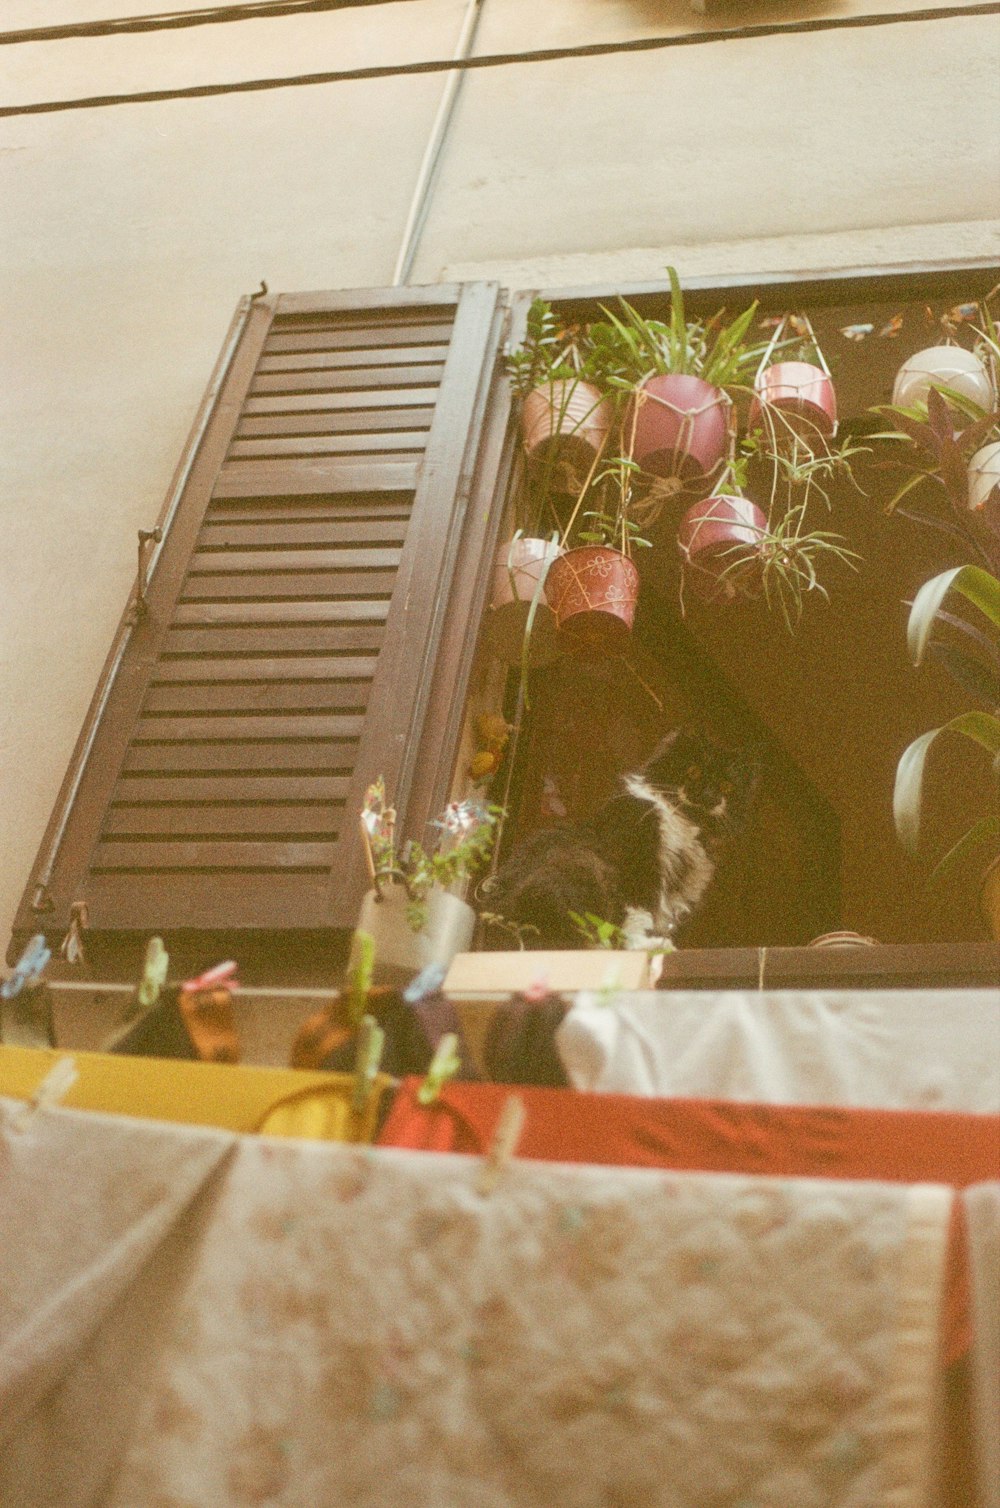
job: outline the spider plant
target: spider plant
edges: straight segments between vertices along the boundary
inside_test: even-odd
[[[523,397],[536,388],[553,382],[587,378],[591,361],[589,337],[584,327],[561,324],[548,300],[536,297],[530,306],[527,318],[525,336],[522,344],[507,355],[504,368],[515,396]]]
[[[911,660],[919,667],[929,650],[938,649],[938,656],[957,682],[984,704],[982,708],[963,712],[938,728],[923,733],[908,746],[898,761],[893,798],[893,814],[899,842],[913,855],[919,851],[921,809],[923,804],[925,767],[930,750],[941,735],[950,734],[970,740],[987,750],[998,786],[993,805],[971,825],[935,865],[932,879],[964,863],[972,853],[991,840],[992,864],[1000,854],[1000,712],[1000,579],[976,565],[969,564],[946,571],[925,582],[914,599],[908,620],[907,645]],[[943,605],[951,593],[961,594],[977,611],[977,621],[944,612]],[[933,642],[936,626],[943,621],[963,634],[963,647]]]

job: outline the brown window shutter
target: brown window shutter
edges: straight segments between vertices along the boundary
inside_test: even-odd
[[[243,303],[242,323],[156,558],[142,618],[124,624],[75,753],[15,923],[15,943],[40,928],[57,933],[75,901],[86,901],[92,931],[310,929],[353,926],[364,881],[357,816],[366,783],[382,772],[405,821],[431,815],[405,806],[415,784],[417,807],[442,785],[437,767],[454,755],[438,727],[428,737],[435,770],[420,770],[420,748],[429,709],[441,695],[437,655],[444,634],[452,691],[463,666],[453,641],[467,639],[478,588],[454,587],[455,566],[489,548],[492,510],[468,505],[474,482],[484,498],[482,429],[488,411],[497,430],[497,391],[487,404],[500,346],[502,307],[496,285],[277,296]]]

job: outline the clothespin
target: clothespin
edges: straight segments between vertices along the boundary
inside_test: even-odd
[[[233,991],[239,988],[239,983],[235,976],[238,970],[238,964],[233,961],[226,961],[211,968],[194,978],[184,982],[182,989],[187,994],[192,994],[207,990],[219,988]]]
[[[13,1129],[19,1132],[26,1130],[37,1113],[60,1103],[79,1077],[75,1061],[72,1057],[65,1056],[58,1059],[47,1072],[26,1104],[13,1113],[9,1120]]]
[[[169,963],[169,957],[161,937],[155,936],[149,940],[146,949],[142,976],[137,991],[137,1005],[144,1011],[150,1010],[156,1005],[166,980]]]
[[[512,1094],[505,1101],[495,1128],[492,1141],[481,1168],[477,1184],[477,1192],[485,1197],[492,1193],[509,1162],[515,1154],[526,1119],[526,1107],[522,1097]]]
[[[548,977],[545,973],[540,973],[529,981],[522,993],[525,1000],[532,1004],[537,1004],[546,999],[551,992]]]
[[[0,997],[10,1000],[16,997],[24,987],[37,983],[52,955],[43,934],[37,934],[30,939],[13,971],[0,985]]]
[[[352,1109],[359,1114],[365,1110],[372,1091],[373,1084],[378,1073],[385,1044],[385,1034],[372,1015],[365,1014],[361,1018],[353,1084]]]
[[[458,1036],[454,1033],[446,1033],[441,1037],[423,1082],[417,1092],[418,1103],[426,1106],[434,1103],[438,1098],[442,1087],[457,1074],[461,1067],[461,1059],[458,1053]]]
[[[88,926],[88,908],[86,902],[76,902],[71,905],[69,927],[60,947],[60,955],[67,963],[74,965],[86,962],[83,940],[83,934]]]
[[[408,1004],[415,1005],[440,989],[446,976],[447,971],[445,966],[438,962],[432,962],[419,972],[403,990],[403,999]]]
[[[348,988],[345,996],[350,1022],[355,1026],[360,1025],[365,1012],[374,974],[375,954],[375,940],[372,935],[359,929],[354,935],[354,946],[357,961],[348,976]]]

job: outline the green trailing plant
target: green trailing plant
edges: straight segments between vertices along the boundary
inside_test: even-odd
[[[524,341],[506,356],[505,371],[515,395],[522,398],[538,387],[558,381],[586,380],[591,362],[589,335],[585,327],[564,325],[555,314],[549,301],[539,297],[533,300],[529,308]]]
[[[619,950],[627,948],[628,940],[625,931],[619,926],[590,912],[581,914],[571,910],[566,913],[571,923],[587,947],[596,949]]]
[[[590,366],[597,379],[610,389],[630,390],[651,376],[671,374],[696,376],[722,389],[740,384],[756,367],[767,348],[767,341],[748,346],[746,342],[758,307],[757,301],[728,323],[723,309],[706,321],[686,319],[683,293],[676,270],[671,266],[668,270],[671,288],[670,315],[665,321],[645,317],[623,298],[619,299],[620,315],[602,305],[605,319],[590,326]]]
[[[368,790],[360,821],[366,844],[372,881],[380,896],[385,886],[396,882],[404,888],[408,900],[407,919],[412,929],[419,932],[427,920],[427,896],[434,885],[449,891],[484,870],[491,857],[497,826],[504,809],[493,805],[482,807],[468,801],[451,803],[442,817],[431,824],[438,831],[434,844],[426,846],[415,839],[407,840],[397,855],[394,839],[395,811],[386,806],[384,784],[381,776]]]
[[[479,914],[480,921],[490,927],[507,934],[513,938],[519,950],[524,952],[526,938],[539,935],[539,928],[532,923],[519,923],[494,912],[482,910]]]
[[[943,662],[963,688],[976,688],[983,707],[958,714],[942,726],[919,735],[903,752],[897,766],[893,798],[894,825],[901,844],[914,856],[919,852],[926,763],[931,749],[944,734],[964,738],[983,748],[989,757],[996,787],[991,807],[973,822],[934,867],[933,878],[965,864],[973,853],[989,843],[990,863],[1000,855],[1000,579],[976,565],[968,564],[939,574],[923,584],[912,603],[907,628],[907,647],[912,662],[919,667],[933,644],[934,633],[942,621],[962,631],[962,649],[951,646],[952,655]],[[976,609],[976,623],[943,612],[943,603],[955,592]],[[970,677],[969,665],[976,666]]]

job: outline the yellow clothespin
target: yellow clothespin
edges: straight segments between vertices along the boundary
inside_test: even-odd
[[[375,941],[373,936],[367,932],[359,930],[354,933],[353,946],[356,953],[356,962],[348,976],[348,988],[346,994],[349,1018],[353,1025],[360,1025],[365,1012],[374,972],[375,954]]]
[[[36,1113],[59,1104],[79,1077],[75,1061],[72,1057],[65,1056],[58,1059],[47,1072],[26,1104],[11,1115],[10,1122],[12,1129],[19,1132],[26,1131]]]
[[[365,1014],[361,1019],[353,1082],[352,1109],[359,1114],[365,1110],[372,1091],[374,1081],[378,1074],[385,1043],[385,1034],[372,1015]]]
[[[160,937],[154,936],[148,942],[145,954],[143,972],[137,991],[137,1004],[144,1011],[148,1011],[156,1005],[166,980],[169,963],[169,956]]]
[[[477,1183],[477,1192],[485,1197],[492,1193],[509,1162],[515,1154],[523,1129],[527,1112],[522,1097],[512,1094],[505,1100],[494,1133],[491,1145],[484,1160]]]
[[[438,1098],[442,1087],[457,1074],[461,1066],[461,1059],[458,1053],[458,1036],[454,1033],[446,1033],[441,1037],[423,1082],[417,1092],[418,1103],[426,1106],[434,1103]]]

